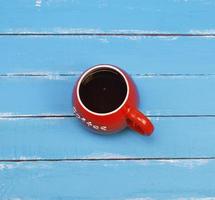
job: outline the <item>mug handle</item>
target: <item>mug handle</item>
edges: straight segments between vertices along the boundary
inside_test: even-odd
[[[133,108],[129,107],[127,110],[127,123],[130,128],[143,135],[147,135],[147,136],[151,135],[154,129],[154,127],[150,120],[142,113],[135,108]]]

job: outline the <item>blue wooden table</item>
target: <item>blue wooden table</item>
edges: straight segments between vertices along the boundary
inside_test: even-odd
[[[34,0],[0,0],[0,200],[36,200],[87,199],[148,200],[157,199],[198,200],[215,200],[215,7],[215,0]],[[152,137],[144,137],[127,129],[121,133],[110,136],[103,136],[90,133],[74,118],[71,105],[71,95],[74,84],[81,72],[91,66],[100,63],[108,63],[117,65],[124,69],[133,77],[140,94],[140,109],[150,117],[156,129]]]

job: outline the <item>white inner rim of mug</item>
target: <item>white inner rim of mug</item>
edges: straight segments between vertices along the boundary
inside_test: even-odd
[[[127,79],[121,70],[116,67],[112,65],[106,64],[100,64],[102,65],[97,65],[93,67],[88,70],[83,74],[78,82],[77,87],[77,96],[78,100],[83,108],[88,112],[93,114],[96,115],[102,116],[109,115],[115,113],[123,107],[128,98],[129,92],[129,85]],[[109,68],[114,70],[118,72],[123,78],[125,82],[127,87],[127,91],[126,96],[122,104],[116,109],[110,112],[104,113],[100,113],[94,112],[89,109],[82,103],[79,93],[80,85],[85,77],[92,71],[100,68]]]

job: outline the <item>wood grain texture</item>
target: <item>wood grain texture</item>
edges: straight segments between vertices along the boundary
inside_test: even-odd
[[[214,140],[215,118],[207,118],[195,117],[191,118],[187,117],[177,118],[172,117],[164,118],[151,118],[156,128],[154,134],[150,137],[144,137],[128,129],[125,130],[121,133],[109,136],[103,136],[89,132],[86,128],[80,125],[78,120],[71,118],[44,118],[2,119],[0,121],[0,160],[53,159],[116,159],[139,158],[202,158],[215,157]]]
[[[25,0],[10,0],[1,2],[0,12],[1,14],[0,33],[28,33],[32,32],[41,33],[84,33],[89,32],[110,33],[127,33],[125,32],[139,33],[214,33],[214,19],[215,15],[214,12],[215,4],[213,0],[209,0],[203,1],[199,0],[195,1],[190,0],[186,1],[180,0],[166,0],[168,1],[156,0],[149,1],[145,0],[97,0],[85,1],[75,0],[71,1],[67,0],[61,1],[53,1],[37,0],[33,1]]]
[[[0,56],[1,60],[0,65],[0,75],[11,74],[57,74],[61,73],[66,74],[79,73],[91,66],[102,63],[108,63],[117,65],[121,67],[131,74],[202,74],[215,74],[214,60],[215,44],[215,37],[191,37],[138,37],[134,36],[126,37],[114,37],[96,36],[92,37],[82,36],[55,36],[41,37],[7,36],[0,36]]]
[[[170,199],[179,200],[215,200],[215,194],[215,151],[214,146],[215,114],[215,94],[213,90],[215,83],[214,53],[215,49],[215,0],[90,0],[9,0],[0,2],[0,194],[0,200],[22,200],[99,199],[136,200]],[[128,129],[121,133],[110,136],[102,136],[89,132],[74,118],[71,107],[71,95],[74,84],[80,74],[87,68],[100,63],[108,63],[118,65],[132,75],[140,94],[140,109],[150,116],[155,126],[155,133],[150,137],[143,137]]]
[[[175,76],[169,77],[149,77],[135,76],[133,77],[140,95],[140,109],[148,115],[155,115],[159,116],[166,115],[215,115],[215,108],[214,104],[215,100],[215,93],[210,89],[215,83],[215,76],[191,76],[179,77]],[[49,76],[45,77],[0,77],[0,91],[1,89],[0,97],[1,101],[0,108],[0,116],[25,115],[53,115],[58,114],[65,115],[72,114],[72,101],[71,99],[73,86],[78,77],[76,76]]]
[[[121,161],[73,162],[49,162],[27,163],[0,163],[0,177],[1,181],[0,190],[0,196],[2,200],[13,199],[21,199],[25,200],[30,199],[50,200],[65,199],[117,199],[121,200],[128,199],[177,199],[197,199],[206,200],[215,198],[215,190],[214,174],[215,160],[174,160],[164,161]]]

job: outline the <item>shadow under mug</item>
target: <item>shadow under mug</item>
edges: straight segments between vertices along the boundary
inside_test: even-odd
[[[153,125],[149,119],[142,113],[138,109],[138,104],[139,100],[137,90],[135,85],[133,81],[129,75],[124,71],[118,67],[112,65],[106,64],[102,64],[91,67],[87,70],[81,75],[76,84],[73,90],[73,108],[75,115],[84,125],[88,127],[92,130],[98,133],[109,134],[114,133],[120,131],[128,126],[129,127],[139,133],[145,135],[151,135],[154,129]]]

